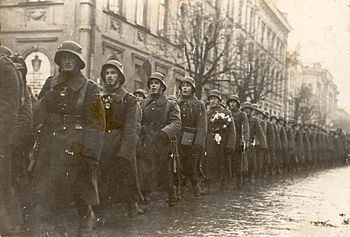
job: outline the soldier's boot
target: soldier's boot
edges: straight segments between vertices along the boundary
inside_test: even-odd
[[[200,182],[193,182],[192,185],[193,193],[195,197],[199,197],[201,194],[201,189],[199,183]]]
[[[243,177],[241,173],[239,173],[239,175],[238,173],[236,177],[237,181],[237,185],[239,186],[242,186],[244,183]]]
[[[249,178],[249,180],[250,184],[254,184],[255,182],[255,176],[254,172],[251,172]]]
[[[174,185],[168,192],[168,198],[167,203],[168,201],[168,206],[171,207],[175,206],[177,198],[176,195],[176,189]]]
[[[80,228],[86,230],[92,230],[96,228],[97,226],[97,219],[91,205],[86,206],[88,207],[78,207],[78,212],[81,218],[80,224]]]
[[[205,182],[202,188],[201,189],[201,195],[209,195],[210,193],[210,184],[207,182],[209,181]]]
[[[233,173],[232,180],[232,187],[234,188],[238,186],[238,182],[237,175],[234,175]]]

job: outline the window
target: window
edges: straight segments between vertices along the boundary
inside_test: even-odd
[[[239,5],[238,21],[239,24],[242,24],[242,19],[243,5],[243,0],[240,0]]]
[[[262,22],[261,29],[261,44],[263,45],[264,44],[265,32],[265,23]]]
[[[250,15],[249,28],[249,32],[252,33],[253,31],[254,20],[253,13],[253,9],[250,9]]]
[[[167,0],[160,0],[159,8],[158,23],[158,33],[159,35],[164,37],[166,34],[167,16]]]
[[[121,15],[122,4],[122,0],[109,0],[108,3],[108,10],[113,12],[113,13]]]
[[[275,39],[276,37],[274,33],[272,33],[272,36],[270,48],[269,48],[271,53],[273,54],[274,52],[275,43]]]
[[[146,26],[146,4],[147,0],[137,0],[136,5],[136,24],[143,26]]]

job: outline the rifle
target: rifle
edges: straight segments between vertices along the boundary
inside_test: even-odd
[[[172,151],[173,165],[173,172],[174,174],[178,174],[180,170],[180,166],[179,153],[177,143],[177,139],[175,136],[175,138],[170,140],[173,152]]]
[[[36,156],[38,152],[40,145],[40,141],[39,143],[40,138],[41,130],[44,126],[43,124],[40,124],[36,127],[37,131],[35,138],[35,142],[32,149],[29,153],[29,156],[30,162],[27,168],[27,171],[31,173],[33,170],[36,164],[37,158],[36,160]]]

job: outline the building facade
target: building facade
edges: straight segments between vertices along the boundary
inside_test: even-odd
[[[265,78],[265,90],[269,92],[259,101],[259,105],[262,110],[278,116],[283,116],[286,114],[287,94],[288,87],[286,77],[286,60],[288,35],[291,29],[285,14],[281,13],[272,1],[268,0],[251,0],[241,1],[230,1],[231,5],[228,9],[232,12],[235,28],[235,32],[237,39],[245,39],[245,53],[253,52],[259,58],[259,62],[263,62],[262,70],[266,73]]]
[[[101,66],[109,55],[115,54],[123,64],[126,77],[126,88],[131,91],[140,88],[146,88],[146,81],[150,71],[160,71],[167,76],[168,89],[166,93],[171,94],[175,93],[175,80],[184,76],[183,67],[177,64],[177,59],[183,56],[177,44],[174,26],[170,21],[178,11],[179,1],[173,0],[16,0],[1,0],[0,5],[0,39],[2,44],[7,46],[17,53],[23,55],[28,66],[28,82],[33,88],[34,92],[38,93],[46,78],[57,73],[58,67],[53,63],[53,58],[59,44],[66,40],[73,40],[81,44],[86,65],[83,73],[92,80],[100,81],[100,74]]]
[[[287,109],[286,107],[287,112],[286,116],[288,119],[296,117],[295,116],[295,110],[296,102],[295,104],[296,99],[300,96],[300,90],[302,86],[302,79],[303,65],[299,58],[299,53],[295,51],[288,51],[287,54],[287,64],[286,62],[287,68],[287,94],[288,92],[287,99],[287,105],[286,103]]]
[[[313,64],[304,66],[302,69],[302,83],[309,87],[311,91],[317,102],[316,106],[317,110],[312,120],[316,123],[330,126],[334,122],[337,106],[337,96],[339,92],[336,85],[333,80],[333,77],[330,72],[326,69],[322,68],[321,63],[315,63]]]

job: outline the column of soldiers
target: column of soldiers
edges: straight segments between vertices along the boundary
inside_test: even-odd
[[[38,97],[34,97],[26,83],[27,68],[23,59],[4,46],[0,49],[0,234],[16,233],[24,224],[41,225],[55,225],[67,222],[67,210],[75,209],[81,229],[92,230],[98,225],[97,220],[106,220],[108,212],[115,203],[124,203],[129,217],[144,213],[155,191],[166,191],[168,207],[175,206],[189,188],[195,197],[215,192],[217,183],[222,191],[248,183],[252,184],[267,177],[320,167],[332,167],[346,164],[348,160],[350,137],[344,135],[341,129],[328,132],[315,124],[304,124],[270,115],[249,102],[241,102],[237,95],[232,95],[224,102],[219,90],[210,91],[206,105],[195,96],[196,88],[195,79],[186,76],[179,84],[179,96],[171,98],[165,95],[167,87],[165,74],[154,72],[147,80],[148,93],[140,88],[131,94],[123,87],[127,80],[121,62],[112,55],[101,67],[102,87],[84,76],[81,71],[85,66],[80,45],[72,41],[65,41],[59,47],[54,57],[59,73],[47,79]]]

